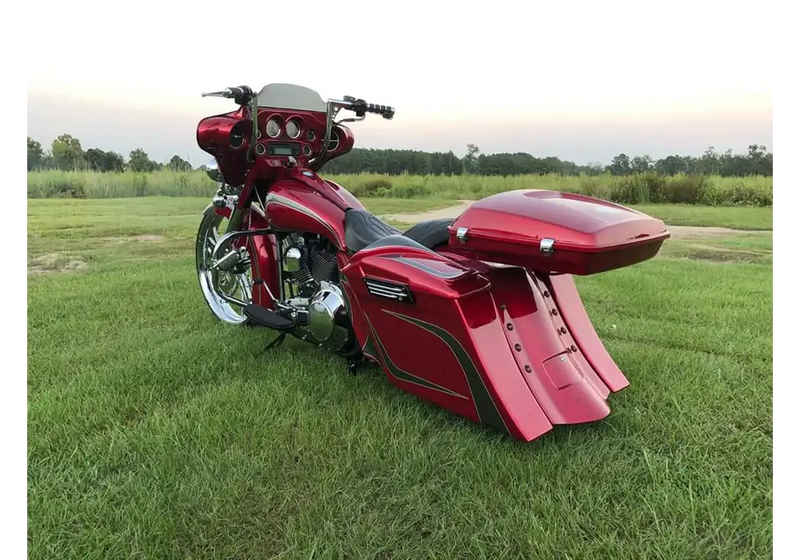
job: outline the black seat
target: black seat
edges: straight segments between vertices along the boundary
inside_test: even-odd
[[[418,223],[413,226],[403,233],[403,235],[412,239],[424,246],[430,249],[447,243],[449,239],[449,234],[448,227],[456,220],[453,218],[444,218],[442,219],[436,219]]]
[[[348,209],[345,214],[345,242],[349,250],[355,253],[363,249],[369,245],[386,237],[400,235],[410,239],[429,249],[447,242],[449,235],[447,228],[455,219],[437,219],[419,223],[409,228],[406,232],[402,232],[383,222],[377,217],[365,210],[357,209]]]

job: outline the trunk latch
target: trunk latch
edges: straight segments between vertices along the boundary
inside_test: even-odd
[[[467,239],[468,228],[462,226],[457,229],[456,236],[460,243],[465,243]]]
[[[541,253],[547,255],[551,255],[553,252],[553,248],[555,240],[551,238],[545,238],[541,240],[539,247]]]

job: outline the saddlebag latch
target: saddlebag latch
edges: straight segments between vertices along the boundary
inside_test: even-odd
[[[551,255],[553,252],[553,248],[555,240],[551,238],[545,238],[541,240],[539,247],[540,252],[546,255]]]

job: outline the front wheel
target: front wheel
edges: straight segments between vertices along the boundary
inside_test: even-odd
[[[230,302],[231,298],[247,304],[252,303],[252,278],[251,265],[248,259],[229,270],[221,270],[213,267],[212,256],[215,245],[225,232],[228,222],[226,218],[215,213],[213,206],[209,205],[204,212],[196,240],[196,266],[200,287],[206,302],[214,315],[222,322],[235,325],[249,323],[248,317],[244,315],[241,304]],[[238,246],[247,247],[246,240],[235,241],[229,250],[236,251]],[[216,287],[213,279],[216,274]],[[223,255],[218,255],[221,261]]]

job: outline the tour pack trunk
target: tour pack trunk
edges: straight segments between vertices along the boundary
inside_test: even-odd
[[[493,195],[476,202],[460,215],[449,228],[449,250],[478,260],[525,267],[539,272],[588,275],[633,265],[651,258],[657,254],[662,244],[670,235],[662,221],[621,205],[581,195],[545,190],[518,190]]]

